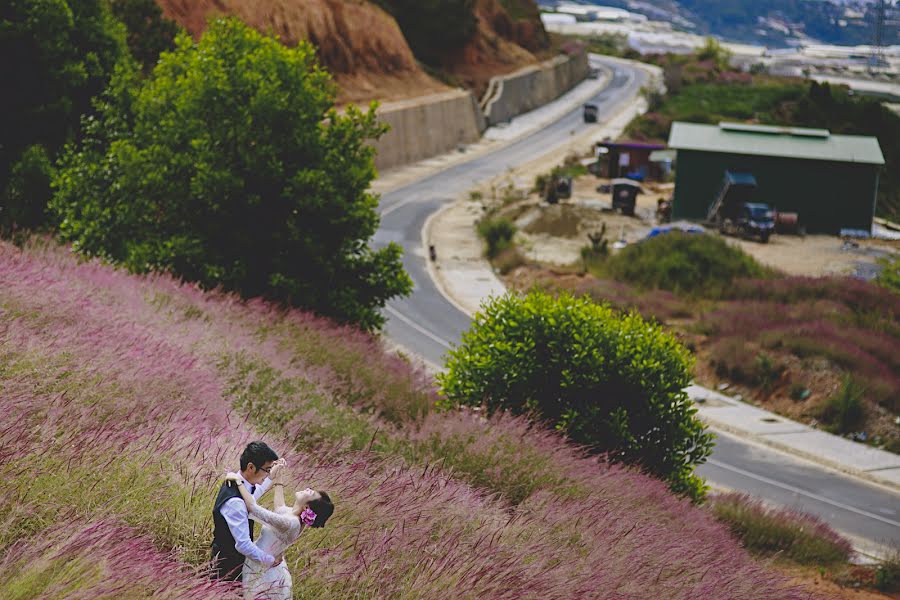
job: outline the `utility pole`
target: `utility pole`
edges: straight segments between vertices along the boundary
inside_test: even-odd
[[[869,69],[872,71],[885,65],[885,60],[883,55],[884,41],[884,28],[886,16],[886,0],[877,0],[876,4],[874,8],[875,14],[874,22],[873,41],[869,63]]]

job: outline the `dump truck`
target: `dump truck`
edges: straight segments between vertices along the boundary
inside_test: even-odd
[[[726,171],[721,188],[709,208],[707,218],[709,222],[715,225],[722,234],[739,236],[759,239],[762,243],[766,243],[774,230],[774,213],[768,205],[760,202],[751,202],[757,190],[757,184],[754,176],[749,173]]]

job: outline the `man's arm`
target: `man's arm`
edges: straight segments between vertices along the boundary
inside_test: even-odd
[[[222,506],[220,511],[228,526],[235,540],[235,549],[245,556],[263,563],[268,566],[274,566],[275,558],[271,555],[264,552],[250,539],[248,527],[248,512],[243,499],[239,497],[228,499]]]

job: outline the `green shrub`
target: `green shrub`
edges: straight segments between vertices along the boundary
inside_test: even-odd
[[[478,222],[477,229],[479,236],[486,242],[486,254],[489,259],[494,259],[503,251],[510,247],[516,231],[515,225],[508,219],[501,217],[492,218],[487,217],[482,219]]]
[[[715,236],[673,232],[628,246],[605,262],[603,270],[608,276],[649,289],[658,288],[686,294],[705,296],[717,296],[736,278],[763,277],[769,272],[748,255]]]
[[[833,395],[824,401],[819,410],[819,417],[829,425],[829,430],[835,433],[849,433],[857,429],[864,420],[865,414],[863,399],[865,395],[865,387],[848,375],[844,379],[840,389]]]
[[[222,287],[249,297],[261,296],[309,309],[339,321],[374,330],[384,324],[380,309],[389,298],[410,292],[411,282],[401,266],[401,247],[393,243],[374,251],[368,244],[378,227],[377,198],[367,190],[375,174],[373,148],[366,143],[386,131],[377,121],[373,105],[366,113],[350,105],[342,115],[334,110],[335,88],[327,73],[317,65],[314,48],[305,41],[291,49],[231,18],[214,21],[198,43],[180,34],[175,52],[165,53],[144,84],[124,74],[114,79],[99,118],[88,123],[85,143],[68,151],[54,181],[57,192],[51,205],[61,219],[61,235],[80,251],[118,261],[134,272],[168,271],[208,288]]]
[[[783,365],[774,361],[770,356],[764,353],[759,353],[756,357],[754,363],[754,383],[762,388],[765,393],[769,393],[777,380],[779,379],[784,369]]]
[[[733,493],[713,498],[709,506],[716,518],[726,524],[747,549],[754,553],[766,555],[779,554],[795,562],[802,564],[827,565],[847,561],[852,550],[851,544],[823,522],[811,515],[788,509],[771,509],[743,494]]]
[[[53,170],[50,159],[44,146],[33,145],[24,150],[19,161],[13,166],[0,210],[0,232],[5,233],[13,229],[24,229],[31,230],[39,228],[46,223],[46,208],[51,195],[50,184]]]
[[[442,406],[485,405],[489,412],[508,410],[516,414],[532,414],[564,432],[570,439],[595,451],[608,453],[611,460],[636,465],[669,482],[671,489],[698,499],[704,494],[703,481],[693,474],[693,466],[702,463],[711,452],[712,436],[695,416],[696,410],[683,390],[691,380],[692,356],[674,337],[634,313],[620,318],[610,308],[564,294],[556,298],[534,291],[524,298],[511,294],[491,300],[483,306],[457,348],[450,351],[445,373],[438,376],[444,398]]]
[[[493,264],[500,274],[506,274],[527,263],[526,259],[517,247],[511,246],[500,252],[493,260]]]
[[[879,262],[882,267],[882,269],[876,279],[876,283],[896,293],[900,294],[900,255],[895,255],[889,258],[880,259]]]
[[[879,590],[890,592],[895,592],[900,591],[900,548],[895,546],[887,557],[885,558],[877,565],[875,574],[876,586]]]

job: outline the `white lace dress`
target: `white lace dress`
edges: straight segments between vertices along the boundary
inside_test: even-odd
[[[257,546],[266,553],[276,556],[282,553],[297,540],[303,528],[298,517],[294,515],[290,506],[286,506],[270,511],[256,504],[249,512],[249,517],[262,524],[261,532],[256,542]],[[243,569],[243,588],[245,600],[292,600],[292,579],[285,561],[274,567],[270,568],[255,560],[246,557]]]

